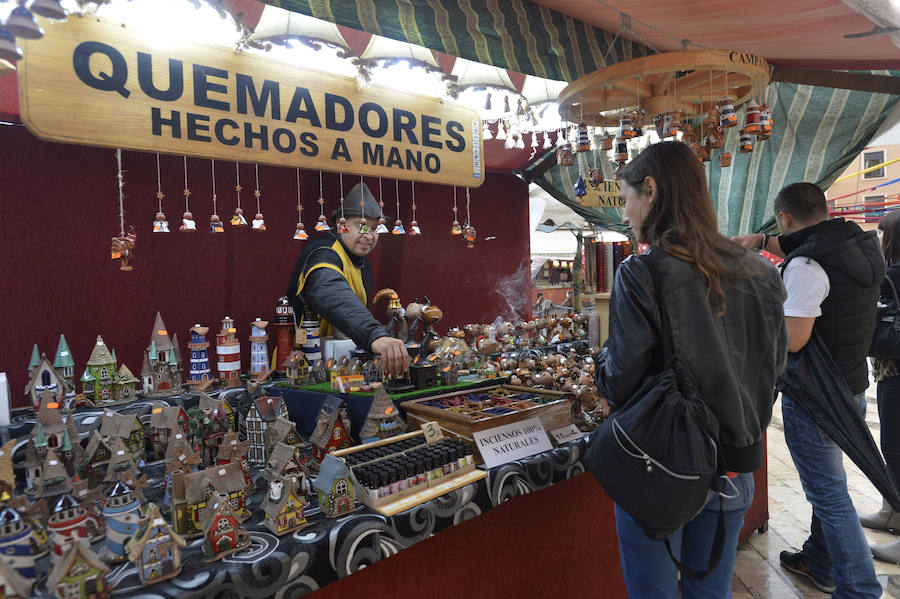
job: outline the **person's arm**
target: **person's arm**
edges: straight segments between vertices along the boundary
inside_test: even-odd
[[[308,306],[355,342],[358,347],[369,350],[373,341],[388,334],[384,326],[376,320],[354,292],[341,274],[329,268],[319,268],[308,273],[301,296]]]
[[[596,374],[596,383],[600,392],[614,408],[624,405],[643,381],[657,356],[662,354],[658,335],[659,327],[656,294],[653,286],[651,274],[644,263],[633,257],[622,263],[617,271],[611,297],[610,312],[609,339],[597,357]]]
[[[757,233],[753,234],[735,236],[731,238],[733,242],[747,249],[757,251],[764,250],[784,259],[785,255],[781,248],[778,236],[772,236],[765,234]]]
[[[786,316],[785,321],[788,338],[788,351],[792,353],[800,351],[808,342],[811,336],[816,317],[796,317]]]
[[[792,353],[800,351],[808,343],[813,330],[816,318],[821,315],[821,305],[830,291],[830,283],[826,273],[818,263],[805,257],[797,257],[789,262],[784,271],[784,284],[787,296],[784,306],[785,321],[788,337],[788,351]]]

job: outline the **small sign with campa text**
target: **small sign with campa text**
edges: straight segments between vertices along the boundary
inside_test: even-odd
[[[520,459],[526,458],[539,453],[554,449],[541,422],[537,417],[481,431],[473,432],[474,439],[484,461],[485,466],[489,468]]]

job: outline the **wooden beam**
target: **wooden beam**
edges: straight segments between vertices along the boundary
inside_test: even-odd
[[[770,81],[800,84],[868,92],[900,95],[900,78],[890,76],[853,73],[841,71],[787,68],[775,65]]]

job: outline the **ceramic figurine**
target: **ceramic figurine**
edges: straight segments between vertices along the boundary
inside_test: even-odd
[[[187,384],[196,389],[203,389],[207,387],[212,380],[212,377],[209,360],[209,348],[210,344],[207,338],[209,331],[209,327],[204,327],[197,323],[189,331],[189,336],[188,349],[190,353],[190,365]]]
[[[313,448],[313,463],[318,466],[326,456],[334,451],[350,447],[352,443],[350,436],[350,422],[346,406],[341,399],[328,395],[324,401],[317,416],[315,429],[308,440]]]
[[[474,226],[469,225],[464,228],[463,236],[467,244],[467,248],[471,249],[475,247],[474,243],[477,237],[477,233]]]
[[[230,221],[232,226],[238,227],[242,228],[248,225],[247,221],[243,214],[243,210],[240,208],[236,208]]]
[[[296,227],[293,239],[303,241],[308,240],[308,235],[305,230],[304,224],[301,222],[296,223]]]
[[[378,384],[374,398],[360,432],[360,438],[364,440],[373,438],[384,439],[405,432],[407,428],[406,422],[401,419],[398,408],[382,386]]]
[[[740,153],[751,153],[753,150],[753,137],[750,133],[742,129],[740,132],[739,143]]]
[[[167,445],[176,433],[187,434],[188,420],[187,414],[181,406],[162,406],[152,408],[149,429],[155,459],[161,459],[165,456]]]
[[[615,172],[615,179],[619,175],[628,159],[628,148],[626,139],[618,136],[615,141],[614,160],[618,165],[618,166]]]
[[[106,522],[106,548],[105,556],[106,561],[112,563],[126,561],[125,548],[126,541],[134,536],[142,524],[147,523],[142,511],[141,501],[132,488],[120,481],[114,484],[107,497],[106,503],[103,509],[103,516]]]
[[[583,177],[580,173],[574,185],[574,189],[575,197],[578,198],[585,196],[587,194],[586,189],[586,185]]]
[[[83,539],[79,539],[69,544],[66,550],[52,566],[46,584],[47,588],[58,599],[104,599],[110,596],[112,590],[106,583],[105,576],[110,568],[92,551],[88,542]]]
[[[224,233],[224,226],[220,218],[217,214],[213,214],[210,218],[210,224],[209,229],[211,233]]]
[[[77,539],[94,540],[103,536],[103,528],[99,520],[71,495],[67,494],[59,498],[55,504],[48,522],[48,530],[51,536],[52,545],[51,554],[51,563],[57,564],[63,556],[68,545]]]
[[[605,131],[599,139],[599,147],[601,151],[608,151],[613,149],[614,136],[607,131]]]
[[[209,505],[211,492],[218,493],[225,497],[226,501],[231,502],[234,512],[242,522],[251,516],[246,507],[246,486],[240,463],[230,463],[223,466],[214,466],[192,473],[183,475],[181,480],[187,528],[184,533],[193,534],[203,529],[200,519],[202,510]],[[176,531],[182,533],[179,529],[176,522]],[[176,504],[173,497],[173,506]]]
[[[227,387],[237,387],[241,385],[241,376],[240,343],[237,338],[234,321],[230,316],[226,316],[221,322],[221,329],[217,336],[217,343],[216,348],[217,358],[218,378],[226,383]]]
[[[293,349],[295,337],[294,332],[294,316],[291,303],[286,296],[283,296],[276,301],[274,317],[274,324],[276,331],[276,363],[272,365],[278,371],[284,371],[282,365]]]
[[[287,408],[283,398],[279,396],[262,396],[252,400],[244,417],[246,430],[250,448],[248,457],[250,464],[261,467],[265,465],[267,460],[265,437],[267,428],[274,423],[278,417],[288,419]]]
[[[632,118],[631,114],[627,113],[623,113],[620,117],[619,130],[618,136],[625,139],[629,139],[635,136],[632,126]]]
[[[557,162],[558,166],[574,166],[574,156],[570,146],[567,144],[557,149]]]
[[[759,134],[762,130],[760,108],[756,100],[751,98],[747,103],[745,107],[745,119],[743,131],[749,134]]]
[[[644,110],[639,107],[632,111],[631,120],[631,131],[632,133],[631,138],[639,137],[643,136],[643,126],[646,113]]]
[[[255,231],[262,232],[266,231],[266,227],[262,213],[257,213],[251,223],[251,230]]]
[[[34,584],[37,574],[35,567],[35,548],[33,538],[32,527],[25,516],[9,506],[5,506],[0,511],[0,563],[11,569],[27,583],[29,589]],[[30,592],[23,596],[30,597]]]
[[[372,302],[373,305],[377,304],[382,298],[388,298],[387,315],[389,319],[386,328],[389,334],[396,338],[403,339],[407,339],[408,333],[408,326],[406,320],[406,311],[403,307],[399,299],[399,295],[392,289],[386,288],[378,291],[374,296]]]
[[[734,109],[733,102],[733,98],[727,97],[718,102],[719,114],[719,125],[724,128],[734,127],[738,125],[737,120],[737,116]]]
[[[143,524],[132,538],[126,543],[127,559],[135,564],[143,586],[176,577],[182,570],[181,549],[186,546],[186,541],[174,531],[162,516],[158,507],[151,502],[147,507]]]
[[[590,140],[586,123],[581,123],[578,127],[576,135],[576,142],[574,150],[577,153],[587,152],[590,151]]]
[[[115,386],[115,401],[120,402],[133,400],[136,396],[135,386],[141,381],[136,378],[128,367],[123,362],[120,366],[116,374],[117,378]]]
[[[196,222],[194,221],[192,213],[190,211],[186,211],[183,215],[182,225],[180,226],[179,230],[185,232],[196,232]]]
[[[113,440],[120,439],[131,452],[136,460],[142,459],[145,449],[145,430],[139,418],[135,415],[115,412],[107,409],[103,414],[100,431],[101,436]]]
[[[63,402],[65,394],[65,386],[63,378],[59,375],[45,354],[41,354],[38,364],[32,369],[30,379],[25,388],[25,395],[30,396],[32,409],[37,414],[40,409],[40,397],[41,393],[46,392],[52,394],[53,401],[60,404]]]
[[[732,155],[728,152],[721,152],[719,155],[719,163],[722,168],[730,167],[732,162]]]
[[[177,333],[170,337],[159,312],[157,312],[154,325],[151,333],[149,345],[145,348],[141,375],[143,383],[143,395],[150,397],[165,397],[181,393],[182,381],[181,358],[177,338]]]
[[[328,378],[328,372],[325,363],[320,359],[315,361],[311,367],[310,373],[313,380],[313,384],[321,384],[327,382]]]
[[[708,148],[717,149],[723,147],[725,142],[725,134],[724,129],[720,126],[716,126],[710,129],[707,139]]]
[[[250,356],[250,366],[248,370],[248,375],[259,378],[268,374],[270,370],[267,342],[269,338],[265,330],[268,325],[268,321],[261,320],[260,318],[256,318],[250,325],[251,331],[249,338],[251,351]]]
[[[298,350],[292,350],[287,356],[287,358],[282,362],[281,367],[284,371],[287,378],[291,385],[298,386],[310,384],[310,365],[305,353]]]
[[[265,515],[264,524],[271,532],[279,536],[301,529],[308,524],[304,514],[304,508],[307,502],[300,480],[295,476],[276,476],[271,479],[268,493],[261,506],[262,510]]]
[[[169,224],[164,213],[159,211],[155,216],[152,231],[155,233],[166,233],[170,232]]]
[[[228,497],[219,492],[214,492],[208,499],[208,505],[204,508],[200,517],[200,525],[202,529],[204,541],[202,547],[204,559],[208,562],[215,561],[248,548],[251,544],[251,538],[249,534],[241,525],[241,520],[232,509]]]
[[[351,472],[343,460],[327,453],[321,463],[319,473],[314,482],[314,486],[317,490],[319,506],[323,514],[332,518],[339,517],[355,510],[355,489],[352,478]]]
[[[239,441],[237,433],[229,433],[225,435],[217,453],[216,461],[217,465],[222,465],[233,463],[239,464],[244,477],[245,487],[245,493],[248,495],[252,494],[256,489],[247,455],[249,451],[249,443],[247,440]]]
[[[115,482],[121,474],[135,467],[136,462],[131,452],[122,439],[123,438],[113,438],[111,455],[103,481],[107,483]]]

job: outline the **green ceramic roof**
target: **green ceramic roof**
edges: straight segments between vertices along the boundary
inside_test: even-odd
[[[74,368],[75,364],[65,338],[61,333],[53,364],[53,368],[59,368],[70,367]]]

